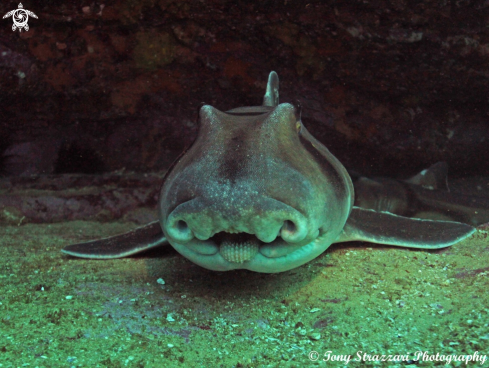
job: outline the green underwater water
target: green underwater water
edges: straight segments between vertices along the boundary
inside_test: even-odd
[[[362,243],[335,245],[315,260],[297,269],[279,274],[262,274],[245,271],[221,272],[208,271],[187,261],[170,248],[158,250],[132,258],[101,261],[70,258],[59,251],[66,244],[122,233],[137,225],[123,222],[104,223],[76,221],[59,224],[29,224],[1,227],[0,296],[0,367],[343,367],[443,367],[445,362],[421,361],[414,365],[392,362],[354,361],[357,353],[407,355],[413,360],[417,351],[433,354],[489,354],[489,248],[486,232],[480,231],[464,242],[440,251],[421,251]],[[323,360],[329,350],[335,355],[353,355],[350,363]],[[451,362],[450,366],[465,366],[465,362]],[[467,366],[481,366],[480,362],[471,362]]]

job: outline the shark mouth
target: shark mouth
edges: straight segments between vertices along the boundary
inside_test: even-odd
[[[180,243],[170,240],[171,245],[181,254],[191,261],[207,269],[218,271],[225,271],[235,269],[246,269],[257,272],[272,273],[286,271],[299,266],[318,256],[331,244],[330,238],[335,237],[327,233],[323,233],[318,230],[316,235],[295,243],[288,243],[280,236],[268,243],[260,240],[255,234],[241,233],[220,232],[207,239],[194,238],[184,243]]]
[[[281,237],[277,237],[274,241],[267,243],[259,240],[255,235],[246,233],[236,233],[220,232],[206,240],[201,240],[195,239],[188,242],[184,246],[199,254],[206,255],[212,255],[219,253],[226,261],[236,264],[242,264],[253,259],[258,253],[268,258],[278,258],[289,254],[303,247],[308,242],[292,243],[287,243]]]

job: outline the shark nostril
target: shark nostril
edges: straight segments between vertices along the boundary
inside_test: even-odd
[[[294,221],[290,220],[285,220],[281,229],[280,234],[283,240],[287,242],[293,242],[291,243],[299,242],[303,240],[307,234],[306,224],[299,220]]]
[[[188,225],[185,221],[181,220],[178,220],[176,224],[176,227],[180,232],[184,232],[188,231]]]
[[[168,226],[167,230],[170,237],[177,241],[182,242],[187,242],[193,239],[194,237],[193,233],[189,226],[187,222],[181,219],[175,219],[170,218],[168,222],[170,226]]]
[[[284,226],[283,224],[282,230],[284,230],[291,233],[295,232],[297,229],[295,224],[290,220],[286,220],[285,222],[284,220]]]

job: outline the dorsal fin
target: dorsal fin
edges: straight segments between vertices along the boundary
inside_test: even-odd
[[[408,183],[422,186],[423,188],[433,190],[433,189],[444,190],[449,191],[447,181],[447,176],[448,166],[446,162],[439,162],[426,169],[421,171],[421,172],[407,180]]]
[[[275,71],[271,71],[269,75],[268,83],[267,85],[266,92],[263,99],[263,106],[269,106],[274,107],[278,105],[279,103],[279,79],[277,74]]]
[[[279,81],[277,73],[274,71],[270,72],[266,90],[263,100],[263,104],[260,106],[248,106],[235,108],[225,112],[228,114],[240,116],[251,116],[265,114],[270,112],[274,110],[278,106],[279,102]]]

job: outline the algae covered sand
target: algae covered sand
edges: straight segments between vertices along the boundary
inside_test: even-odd
[[[420,251],[355,243],[332,247],[317,259],[295,270],[278,274],[262,274],[245,271],[221,272],[208,271],[187,261],[169,247],[131,258],[103,261],[76,259],[62,254],[59,249],[70,243],[107,236],[127,231],[136,224],[122,222],[104,223],[76,221],[59,224],[29,224],[1,227],[0,253],[0,367],[315,367],[361,366],[366,367],[403,367],[412,364],[423,367],[445,366],[443,359],[470,355],[478,360],[489,354],[489,297],[488,293],[489,245],[486,231],[480,231],[467,241],[441,251]],[[383,355],[393,355],[402,362],[380,361]],[[465,366],[465,361],[452,361],[449,366]],[[415,355],[419,351],[427,353],[423,358]],[[332,359],[345,359],[351,356],[349,363]],[[467,366],[481,366],[481,360]]]

